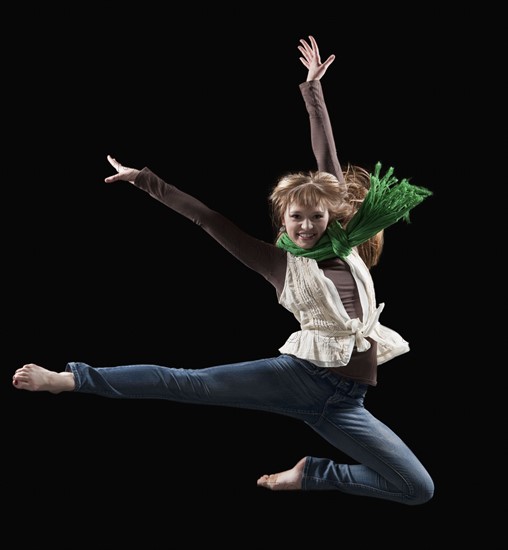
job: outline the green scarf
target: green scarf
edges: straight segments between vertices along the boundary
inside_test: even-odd
[[[296,245],[287,234],[283,233],[277,241],[276,245],[294,255],[306,257],[320,261],[334,257],[345,259],[351,252],[353,247],[360,245],[382,230],[402,219],[409,223],[409,211],[423,201],[427,197],[432,195],[431,191],[423,187],[412,185],[406,178],[400,181],[392,175],[394,170],[391,166],[384,176],[380,178],[381,163],[377,162],[374,172],[370,174],[370,187],[368,193],[357,211],[344,229],[339,221],[332,222],[316,245],[310,249],[304,249]]]

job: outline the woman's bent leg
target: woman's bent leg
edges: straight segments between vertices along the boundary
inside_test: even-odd
[[[418,505],[426,502],[432,498],[434,491],[434,484],[429,474],[408,446],[389,428],[366,410],[363,403],[366,387],[351,381],[344,380],[338,384],[337,393],[329,401],[321,418],[311,427],[333,445],[353,458],[358,464],[339,464],[329,459],[308,457],[305,464],[302,482],[302,490],[337,490],[351,494],[375,497],[410,505]]]

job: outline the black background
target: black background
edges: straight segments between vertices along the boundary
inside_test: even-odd
[[[296,10],[275,17],[268,8],[184,8],[185,15],[144,7],[120,11],[33,12],[13,19],[16,56],[8,60],[8,179],[3,181],[4,266],[4,358],[1,372],[4,413],[6,502],[14,534],[59,542],[64,525],[77,540],[94,539],[96,530],[111,548],[122,539],[160,547],[178,537],[191,542],[202,536],[214,543],[262,540],[291,544],[310,533],[314,543],[351,535],[389,541],[406,527],[420,542],[443,530],[452,538],[464,520],[447,514],[465,503],[463,484],[472,474],[465,465],[470,450],[459,430],[464,403],[456,384],[463,374],[447,323],[458,292],[454,273],[463,256],[442,237],[452,230],[453,181],[465,182],[474,152],[467,133],[477,117],[472,110],[465,121],[463,106],[473,95],[468,73],[473,59],[476,71],[483,70],[457,13],[447,17],[429,7],[393,12],[359,5],[355,8]],[[341,160],[372,168],[377,161],[435,193],[412,213],[410,224],[400,223],[387,230],[383,259],[373,272],[379,302],[387,303],[381,320],[409,340],[411,351],[379,368],[379,385],[369,392],[365,405],[408,443],[432,474],[437,487],[433,501],[415,508],[337,493],[274,493],[255,486],[260,475],[286,469],[308,454],[348,460],[298,421],[265,413],[147,401],[114,401],[83,395],[18,392],[9,384],[14,370],[28,361],[61,371],[68,360],[106,366],[142,362],[194,368],[272,356],[296,327],[293,318],[277,304],[274,290],[263,279],[240,264],[198,228],[127,183],[105,184],[103,179],[113,172],[105,157],[109,152],[126,166],[146,167],[223,213],[246,230],[266,240],[273,239],[266,198],[276,179],[285,172],[313,168],[308,119],[298,85],[307,76],[296,46],[311,33],[317,38],[323,60],[333,52],[337,57],[322,81]]]

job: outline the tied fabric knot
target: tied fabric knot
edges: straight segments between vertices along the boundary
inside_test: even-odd
[[[370,347],[370,342],[366,338],[367,335],[364,330],[364,325],[358,318],[350,320],[347,324],[347,327],[355,337],[355,346],[358,351],[361,352],[367,351]]]
[[[384,308],[385,303],[381,303],[378,307],[373,315],[369,319],[368,323],[364,324],[359,318],[351,319],[346,323],[346,327],[355,338],[355,345],[358,351],[361,352],[367,351],[371,346],[370,342],[366,339],[371,333],[378,322],[381,313]]]

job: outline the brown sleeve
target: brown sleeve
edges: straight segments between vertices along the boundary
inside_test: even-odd
[[[246,233],[223,215],[211,209],[194,197],[167,183],[145,166],[140,172],[133,183],[137,187],[141,189],[171,209],[187,218],[200,227],[219,243],[224,248],[246,266],[262,275],[266,279],[280,292],[284,283],[286,267],[286,252],[272,244],[260,240]]]
[[[313,151],[319,170],[328,172],[333,174],[342,182],[344,182],[344,177],[337,153],[329,115],[326,106],[320,80],[315,80],[302,83],[299,85],[309,116],[311,132],[311,141]]]

